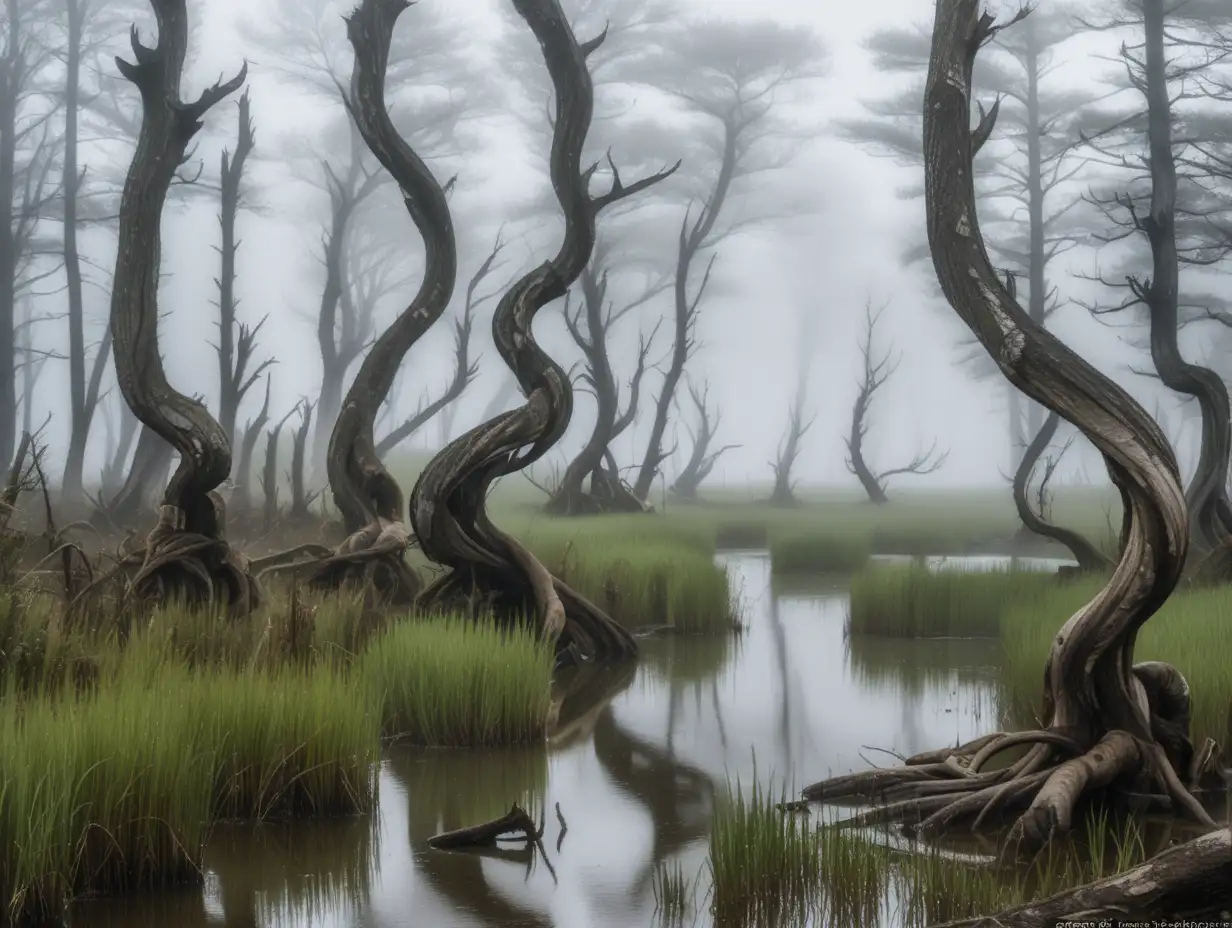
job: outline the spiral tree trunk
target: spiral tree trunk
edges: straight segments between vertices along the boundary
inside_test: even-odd
[[[358,583],[388,601],[407,605],[417,596],[421,583],[403,557],[411,539],[403,516],[404,498],[401,488],[384,467],[376,451],[374,433],[376,414],[388,395],[405,354],[444,312],[452,297],[457,271],[456,243],[445,191],[394,127],[385,102],[384,83],[394,27],[401,13],[410,6],[405,0],[363,0],[346,19],[348,35],[356,56],[347,106],[364,141],[385,170],[398,182],[409,214],[425,243],[424,275],[418,293],[402,313],[377,340],[364,359],[343,402],[329,442],[326,462],[330,488],[348,536],[332,555],[313,565],[309,583],[323,589]]]
[[[608,193],[593,197],[587,189],[595,168],[583,169],[580,161],[593,110],[593,87],[584,58],[601,44],[602,37],[579,45],[557,0],[514,0],[514,7],[537,37],[555,90],[555,115],[549,174],[566,222],[564,238],[557,255],[518,280],[500,301],[493,318],[493,338],[503,360],[513,372],[526,399],[526,404],[491,419],[454,440],[429,463],[413,489],[409,516],[424,554],[448,570],[420,597],[422,606],[452,610],[466,605],[474,612],[492,612],[508,621],[534,617],[546,639],[554,641],[562,656],[616,659],[636,654],[634,639],[597,608],[552,575],[528,550],[492,523],[485,508],[487,492],[496,478],[519,471],[541,458],[564,434],[572,413],[572,389],[566,372],[538,346],[531,328],[540,308],[563,296],[590,260],[595,240],[597,215],[603,207],[647,188],[670,174],[673,168],[625,185],[611,160],[612,184]]]
[[[117,59],[119,70],[140,91],[143,108],[141,129],[122,195],[110,320],[118,381],[123,397],[137,418],[180,454],[180,460],[165,489],[157,524],[148,537],[140,566],[131,580],[130,591],[141,599],[164,600],[168,597],[244,612],[252,608],[258,597],[258,588],[249,575],[247,559],[230,549],[223,535],[225,520],[222,501],[215,489],[228,477],[232,457],[228,437],[203,404],[176,391],[167,381],[157,338],[161,216],[170,184],[208,110],[244,84],[247,65],[231,79],[208,88],[192,103],[180,99],[180,83],[188,42],[188,16],[185,0],[151,0],[159,28],[156,46],[143,46],[134,27],[130,35],[134,62]]]
[[[1102,454],[1124,503],[1123,550],[1110,581],[1056,634],[1044,673],[1046,729],[986,736],[963,746],[916,755],[905,766],[832,779],[806,788],[804,796],[814,800],[875,796],[879,804],[862,817],[871,820],[920,820],[918,830],[939,828],[964,818],[978,826],[997,810],[1026,809],[1009,830],[1005,853],[1032,852],[1071,826],[1075,807],[1086,792],[1129,783],[1135,791],[1162,790],[1174,809],[1213,829],[1215,824],[1189,791],[1211,746],[1195,755],[1188,739],[1189,689],[1178,670],[1162,663],[1131,664],[1137,631],[1161,607],[1180,579],[1189,539],[1186,505],[1173,452],[1153,419],[1129,395],[1036,323],[1009,296],[990,263],[978,225],[971,158],[995,125],[996,106],[970,129],[971,75],[978,50],[1000,30],[989,14],[979,14],[978,0],[938,0],[924,104],[925,183],[929,241],[935,270],[948,301],[1012,383],[1027,396],[1076,425]],[[997,771],[982,769],[988,761],[1014,745],[1031,745],[1023,758]]]

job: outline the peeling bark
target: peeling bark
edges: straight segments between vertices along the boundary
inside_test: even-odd
[[[1131,665],[1138,630],[1162,606],[1180,579],[1189,540],[1187,512],[1174,453],[1154,420],[1124,391],[1029,317],[1008,294],[989,260],[978,225],[972,170],[972,153],[989,134],[997,116],[995,106],[970,129],[971,73],[978,50],[1001,29],[988,14],[980,15],[977,0],[938,0],[924,107],[926,201],[930,250],[938,279],[951,306],[997,363],[1004,376],[1027,396],[1076,425],[1103,455],[1124,507],[1123,552],[1109,581],[1055,636],[1045,670],[1045,730],[991,735],[962,746],[909,758],[903,768],[831,779],[804,790],[809,800],[875,794],[879,804],[863,817],[867,820],[920,820],[919,829],[929,830],[973,817],[976,828],[995,810],[1026,807],[1009,832],[1004,852],[1031,852],[1068,827],[1075,803],[1090,789],[1115,788],[1126,782],[1154,784],[1177,812],[1213,829],[1215,824],[1186,787],[1177,768],[1188,752],[1188,688],[1178,670],[1164,665]],[[1025,756],[1005,768],[986,771],[984,765],[1008,747],[1031,744]],[[1156,718],[1168,720],[1172,729],[1165,740]]]
[[[1052,471],[1047,468],[1039,490],[1039,512],[1031,506],[1027,493],[1033,472],[1044,450],[1054,437],[1060,422],[1059,414],[1051,412],[1025,452],[1013,479],[1013,498],[1018,514],[1026,529],[1040,536],[1064,544],[1078,563],[1079,570],[1086,572],[1102,572],[1111,568],[1111,563],[1093,544],[1077,531],[1054,524],[1048,520],[1045,510],[1046,487]]]
[[[178,392],[167,382],[157,338],[161,216],[170,184],[208,110],[244,84],[246,65],[231,79],[208,88],[192,103],[180,99],[180,83],[188,42],[188,16],[185,0],[150,0],[158,22],[157,45],[143,46],[134,27],[130,36],[134,62],[116,59],[121,73],[140,90],[143,107],[141,130],[121,198],[118,247],[111,306],[111,327],[120,392],[139,420],[180,453],[179,465],[164,490],[158,523],[148,536],[142,564],[130,583],[137,597],[176,598],[209,605],[220,604],[243,613],[255,606],[260,591],[248,573],[247,559],[232,550],[224,539],[225,509],[216,489],[228,478],[232,454],[227,436],[202,403]]]
[[[595,220],[602,207],[648,188],[676,168],[624,185],[612,161],[613,187],[603,195],[593,196],[587,191],[594,168],[582,169],[581,154],[592,116],[593,89],[584,54],[556,0],[514,0],[514,7],[538,39],[556,95],[549,174],[565,219],[565,234],[557,255],[518,280],[502,298],[493,317],[493,338],[503,361],[516,376],[527,403],[476,427],[452,442],[429,463],[412,490],[410,517],[424,554],[448,569],[420,598],[426,607],[452,609],[466,603],[475,611],[492,611],[513,622],[533,617],[543,636],[572,657],[625,658],[636,654],[636,643],[625,630],[551,574],[526,549],[490,521],[484,503],[493,480],[524,469],[543,456],[566,431],[572,412],[572,389],[565,371],[537,345],[531,325],[541,308],[564,295],[589,262],[595,239]],[[586,44],[585,50],[597,48],[602,38]]]

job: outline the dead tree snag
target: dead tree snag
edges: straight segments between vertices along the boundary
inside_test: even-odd
[[[330,489],[348,535],[332,556],[314,565],[309,580],[313,586],[335,588],[351,582],[369,586],[385,601],[411,603],[421,584],[403,556],[411,541],[403,515],[404,498],[401,488],[384,467],[375,448],[374,426],[379,407],[384,403],[405,355],[446,309],[452,297],[457,271],[456,242],[445,190],[393,125],[385,101],[385,80],[393,31],[399,15],[411,5],[405,0],[363,0],[346,19],[348,36],[356,57],[346,104],[361,136],[380,164],[397,181],[409,214],[425,244],[424,276],[414,299],[368,350],[343,402],[329,442],[327,462]]]
[[[602,36],[582,45],[575,38],[557,0],[514,0],[514,7],[538,39],[556,95],[550,163],[551,182],[565,219],[564,238],[556,255],[517,280],[500,301],[493,317],[493,336],[499,354],[516,377],[527,403],[470,430],[443,449],[425,468],[412,493],[410,513],[415,533],[426,556],[449,569],[420,598],[428,608],[456,608],[461,602],[476,612],[495,612],[507,621],[536,620],[543,636],[574,657],[618,659],[636,654],[636,643],[625,630],[551,574],[528,550],[492,523],[485,509],[487,492],[495,478],[523,470],[544,455],[566,431],[572,412],[572,389],[566,372],[537,345],[532,328],[534,317],[545,305],[563,296],[591,259],[597,215],[604,207],[650,187],[674,171],[673,167],[626,185],[609,157],[613,183],[606,193],[592,197],[587,187],[598,165],[583,169],[580,159],[593,112],[593,88],[584,56],[601,45]]]
[[[249,575],[247,560],[225,542],[223,504],[216,490],[229,476],[232,453],[227,435],[201,402],[178,393],[167,381],[157,338],[161,216],[169,186],[208,110],[244,84],[246,65],[231,79],[208,88],[192,103],[180,99],[180,83],[188,42],[188,16],[185,0],[151,0],[158,24],[158,41],[152,48],[141,43],[135,26],[130,35],[134,61],[115,60],[122,74],[140,90],[143,113],[140,134],[122,193],[110,320],[118,382],[125,401],[139,420],[179,453],[179,463],[164,491],[158,522],[147,538],[143,559],[129,587],[137,596],[174,597],[246,611],[256,603],[259,590]]]
[[[888,349],[885,354],[878,356],[873,347],[875,328],[885,307],[873,312],[870,303],[866,303],[863,336],[859,346],[862,358],[862,374],[856,399],[853,405],[850,433],[845,440],[848,454],[845,462],[849,471],[858,478],[870,501],[875,504],[887,503],[886,481],[889,477],[904,474],[925,475],[938,470],[948,458],[948,451],[937,453],[936,441],[925,451],[919,451],[905,464],[875,473],[867,462],[864,443],[869,427],[868,412],[876,393],[896,371],[899,361],[892,358]]]
[[[696,411],[698,422],[696,430],[686,422],[685,427],[693,444],[689,459],[669,490],[677,500],[687,502],[697,501],[700,485],[708,478],[719,458],[726,452],[741,447],[737,444],[725,444],[712,451],[711,446],[721,423],[721,412],[716,408],[711,408],[709,401],[709,382],[704,383],[700,390],[689,380],[687,384],[688,393]]]
[[[1185,786],[1198,775],[1189,771],[1194,754],[1188,739],[1188,687],[1179,671],[1163,663],[1132,665],[1134,641],[1140,628],[1164,603],[1180,579],[1189,539],[1186,505],[1173,452],[1153,419],[1125,392],[1029,317],[1009,296],[990,263],[977,220],[972,155],[993,129],[997,109],[983,113],[976,129],[971,129],[971,71],[980,48],[1003,28],[978,10],[978,0],[938,0],[924,104],[924,138],[927,227],[933,265],[946,298],[1011,383],[1027,396],[1075,424],[1102,454],[1125,507],[1121,558],[1106,586],[1059,629],[1045,668],[1045,729],[1011,734],[995,733],[958,747],[915,755],[902,767],[831,779],[805,789],[804,796],[814,800],[873,795],[879,804],[864,817],[881,820],[919,820],[923,831],[966,819],[978,826],[993,813],[1026,808],[1009,831],[1005,852],[1033,851],[1070,827],[1075,806],[1086,793],[1131,782],[1138,791],[1159,790],[1176,811],[1214,829],[1214,822]],[[1002,769],[984,770],[988,761],[1014,745],[1031,745],[1025,756]]]
[[[780,442],[776,460],[770,463],[774,474],[774,485],[768,501],[773,505],[785,507],[800,505],[794,491],[795,482],[792,478],[792,472],[801,449],[801,441],[815,421],[815,416],[805,420],[804,406],[806,397],[807,369],[802,367],[790,407],[788,427]]]

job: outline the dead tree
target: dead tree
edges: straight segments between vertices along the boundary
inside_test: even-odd
[[[446,191],[394,127],[387,108],[384,88],[394,25],[407,6],[403,0],[363,0],[346,19],[348,36],[356,57],[346,105],[365,144],[401,189],[406,208],[425,245],[424,274],[415,298],[375,342],[362,361],[334,423],[327,455],[328,484],[348,536],[332,555],[314,564],[308,581],[314,586],[332,588],[355,583],[371,589],[385,601],[408,604],[419,591],[419,580],[403,557],[411,541],[403,515],[404,499],[401,488],[384,467],[375,447],[374,426],[379,407],[384,403],[405,355],[446,309],[452,297],[457,271],[456,245]]]
[[[914,830],[927,831],[972,818],[976,827],[998,812],[1025,809],[1009,831],[1004,853],[1032,852],[1071,826],[1075,807],[1088,791],[1123,788],[1162,792],[1174,810],[1213,830],[1216,824],[1190,791],[1212,756],[1213,743],[1195,754],[1188,738],[1189,688],[1179,670],[1161,662],[1131,664],[1137,632],[1168,598],[1180,579],[1189,542],[1187,509],[1174,454],[1154,420],[1127,393],[1028,316],[1007,293],[989,261],[977,217],[971,158],[995,126],[995,106],[971,129],[971,75],[978,52],[1002,28],[972,0],[938,0],[923,108],[927,228],[934,269],[949,303],[997,363],[1004,376],[1030,398],[1075,424],[1102,454],[1124,506],[1121,558],[1106,586],[1064,624],[1054,639],[1045,668],[1044,729],[1009,734],[993,733],[966,744],[910,757],[903,766],[830,779],[805,789],[806,799],[832,801],[871,794],[877,803],[863,820],[921,820]],[[990,760],[1017,744],[1030,746],[1022,757],[998,769],[984,769]],[[1160,870],[1155,874],[1170,885],[1182,883],[1187,874]],[[1122,917],[1135,915],[1133,899],[1127,897]]]
[[[572,388],[566,372],[537,345],[532,328],[534,317],[542,307],[563,296],[591,259],[597,215],[604,207],[646,189],[670,174],[674,167],[626,185],[609,157],[613,183],[607,193],[593,197],[587,187],[594,168],[582,169],[582,149],[593,113],[593,89],[585,57],[602,43],[603,35],[579,45],[556,0],[514,0],[514,6],[536,37],[556,92],[549,174],[564,217],[564,237],[557,254],[516,281],[499,302],[493,318],[493,336],[502,359],[517,378],[527,403],[469,430],[435,456],[418,479],[411,497],[410,518],[424,554],[448,570],[424,592],[420,602],[429,608],[456,609],[462,603],[477,611],[494,611],[507,621],[536,620],[543,637],[574,658],[612,659],[632,657],[637,649],[632,637],[597,608],[552,575],[527,549],[492,523],[486,512],[486,497],[493,480],[522,470],[541,458],[564,434],[572,413]]]
[[[494,264],[505,244],[499,232],[491,250],[468,283],[462,315],[454,324],[454,373],[448,385],[437,398],[421,404],[414,414],[389,432],[376,446],[377,454],[383,457],[458,400],[478,374],[478,363],[469,359],[475,312],[480,305],[492,297],[487,294],[480,296],[477,289],[494,269]]]
[[[239,443],[240,451],[238,460],[233,468],[232,475],[236,485],[232,498],[233,508],[244,514],[251,512],[253,503],[252,495],[253,461],[257,442],[268,421],[271,395],[271,378],[267,373],[263,403],[256,416],[245,424]]]
[[[267,533],[272,530],[278,519],[279,510],[278,499],[278,455],[282,430],[286,423],[301,406],[296,404],[267,432],[265,453],[261,478],[261,484],[263,495],[263,530]]]
[[[904,474],[924,475],[937,471],[948,459],[948,451],[937,453],[936,441],[925,451],[919,451],[905,464],[875,473],[867,462],[864,443],[869,427],[868,412],[876,393],[896,371],[899,359],[891,359],[890,350],[878,357],[873,347],[875,327],[885,307],[873,313],[870,303],[866,303],[864,333],[860,346],[862,361],[862,374],[856,399],[853,405],[850,433],[845,440],[847,449],[846,465],[849,471],[858,478],[872,504],[883,504],[887,502],[886,481],[889,477]]]
[[[544,510],[561,516],[617,512],[646,512],[648,507],[623,483],[617,471],[614,482],[611,471],[604,466],[604,458],[614,440],[631,425],[636,415],[647,357],[655,333],[639,340],[638,359],[629,386],[629,397],[624,409],[620,409],[620,391],[609,353],[609,335],[613,326],[663,289],[664,284],[652,281],[631,299],[617,307],[609,296],[608,253],[601,237],[596,242],[594,257],[579,276],[580,300],[574,301],[568,293],[562,308],[567,329],[583,355],[585,369],[581,375],[582,381],[595,398],[596,412],[595,424],[586,443],[565,469]]]
[[[239,100],[238,133],[234,155],[224,149],[221,155],[220,176],[220,193],[221,207],[219,217],[221,232],[219,290],[219,341],[216,347],[218,359],[220,388],[219,423],[234,447],[236,440],[236,425],[239,408],[249,390],[273,363],[273,359],[266,359],[254,365],[254,351],[258,335],[268,316],[251,327],[236,319],[238,300],[235,294],[236,260],[240,243],[236,236],[236,221],[241,205],[245,166],[256,142],[251,118],[249,96],[246,90]]]
[[[1048,485],[1068,443],[1055,458],[1050,457],[1045,462],[1044,472],[1037,490],[1035,507],[1031,503],[1028,494],[1032,477],[1042,455],[1055,435],[1060,422],[1060,416],[1053,410],[1025,451],[1013,480],[1013,498],[1018,514],[1026,529],[1040,536],[1064,544],[1078,563],[1078,570],[1085,572],[1105,572],[1112,566],[1106,556],[1079,532],[1055,524],[1050,520]]]
[[[300,414],[300,424],[293,434],[291,468],[288,476],[291,489],[291,506],[289,515],[292,520],[305,521],[312,517],[310,507],[317,494],[308,490],[306,468],[307,441],[312,422],[315,405],[304,397],[297,407]]]
[[[669,489],[675,499],[685,502],[697,501],[699,487],[708,478],[719,458],[726,452],[741,447],[737,444],[725,444],[711,451],[715,436],[721,424],[721,412],[716,408],[712,409],[709,403],[709,383],[705,382],[700,390],[688,379],[687,387],[690,398],[695,408],[698,422],[696,430],[686,422],[685,427],[693,444],[689,459]]]
[[[799,501],[795,495],[792,473],[801,449],[799,444],[815,421],[815,416],[805,420],[805,406],[807,387],[807,364],[802,362],[789,413],[788,427],[779,445],[776,460],[770,463],[774,474],[774,484],[768,502],[774,506],[791,507],[799,505]]]
[[[130,585],[137,596],[172,597],[190,602],[225,605],[233,611],[246,612],[258,602],[259,588],[249,575],[247,559],[232,550],[224,539],[225,509],[216,489],[228,478],[232,453],[227,435],[201,402],[178,393],[167,381],[157,338],[161,214],[171,182],[208,110],[244,84],[246,65],[231,79],[206,89],[195,102],[180,99],[180,83],[188,42],[188,16],[185,0],[151,0],[158,24],[157,45],[143,46],[134,28],[130,37],[134,61],[116,60],[122,74],[140,90],[143,107],[141,131],[122,194],[110,320],[118,382],[123,396],[137,418],[179,453],[179,463],[164,492],[157,525],[148,536],[142,562]]]

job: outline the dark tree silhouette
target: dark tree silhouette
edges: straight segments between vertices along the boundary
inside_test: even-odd
[[[795,482],[792,478],[792,473],[801,450],[801,441],[815,421],[815,416],[806,418],[805,407],[807,397],[808,363],[802,361],[791,403],[787,428],[779,444],[775,461],[770,462],[774,475],[774,482],[769,501],[772,505],[790,507],[800,505],[795,493]]]
[[[381,334],[362,361],[334,423],[327,458],[330,490],[348,536],[332,555],[314,566],[309,583],[332,588],[357,581],[391,602],[411,603],[420,588],[418,579],[403,557],[411,540],[403,517],[404,501],[402,490],[380,461],[373,433],[377,412],[386,399],[405,355],[448,308],[457,276],[456,242],[445,190],[393,125],[386,105],[385,82],[394,27],[399,15],[411,5],[402,0],[364,0],[345,20],[356,60],[346,104],[365,143],[386,171],[396,180],[411,218],[425,243],[424,275],[417,294],[395,321]]]
[[[178,393],[167,381],[157,339],[161,215],[170,184],[208,110],[242,85],[248,69],[205,90],[195,102],[180,99],[180,84],[188,42],[188,16],[185,0],[151,0],[158,24],[157,45],[143,46],[134,27],[131,37],[133,62],[117,59],[119,71],[141,91],[143,115],[141,130],[121,198],[119,238],[111,304],[111,327],[119,386],[126,402],[143,424],[179,453],[179,463],[164,491],[157,524],[148,536],[141,564],[131,582],[137,596],[161,599],[171,596],[192,602],[221,603],[235,611],[248,611],[258,602],[259,590],[248,574],[247,559],[232,550],[224,539],[225,514],[217,488],[229,477],[232,451],[226,434],[201,402]]]
[[[413,489],[410,511],[415,534],[429,559],[449,569],[423,593],[422,602],[429,607],[456,608],[460,602],[478,610],[493,610],[515,620],[533,616],[543,636],[576,657],[619,658],[636,653],[634,640],[605,614],[553,576],[521,544],[491,523],[485,509],[487,491],[496,478],[523,470],[546,453],[566,430],[572,413],[572,390],[566,373],[537,345],[531,326],[539,309],[564,295],[591,258],[597,215],[605,206],[642,191],[672,173],[666,170],[626,185],[609,158],[613,184],[607,193],[593,197],[586,188],[595,168],[582,169],[581,156],[593,109],[593,91],[584,56],[602,43],[602,37],[578,44],[556,0],[514,0],[515,8],[538,39],[555,91],[555,112],[550,174],[565,220],[564,238],[556,255],[518,280],[500,301],[493,318],[493,337],[500,355],[517,378],[527,403],[476,427],[452,442],[429,463]]]
[[[918,451],[907,463],[881,471],[874,471],[868,463],[864,444],[869,428],[869,410],[876,393],[896,371],[899,361],[892,358],[889,350],[879,355],[873,347],[876,325],[886,307],[873,312],[871,303],[865,303],[865,321],[860,348],[862,360],[862,373],[856,398],[853,404],[851,428],[845,440],[847,449],[846,465],[849,471],[858,478],[870,501],[875,504],[887,503],[886,482],[889,477],[904,474],[926,475],[939,469],[948,458],[948,451],[938,453],[935,440],[928,450]]]
[[[712,408],[709,401],[709,382],[704,383],[699,390],[690,379],[686,384],[690,399],[696,411],[697,421],[696,429],[686,421],[685,426],[692,442],[690,456],[685,465],[669,489],[675,499],[686,502],[697,501],[700,485],[708,478],[719,458],[728,451],[738,448],[739,444],[728,444],[712,448],[716,434],[721,424],[721,414],[717,407]]]
[[[909,758],[904,766],[828,780],[805,789],[809,800],[875,794],[880,802],[865,818],[923,819],[918,828],[926,831],[972,817],[978,826],[993,811],[1026,808],[1009,831],[1005,852],[1033,851],[1070,826],[1075,806],[1087,791],[1132,781],[1137,774],[1166,793],[1175,810],[1213,829],[1215,824],[1187,787],[1199,777],[1193,759],[1210,758],[1207,750],[1195,754],[1188,740],[1189,688],[1178,670],[1160,662],[1132,665],[1133,644],[1140,628],[1166,600],[1180,579],[1188,544],[1187,514],[1174,455],[1155,422],[1127,393],[1040,326],[1010,298],[989,259],[977,218],[972,156],[996,122],[995,106],[971,129],[972,70],[979,51],[1003,28],[978,10],[978,0],[939,0],[925,97],[924,150],[929,243],[937,277],[952,307],[997,363],[1005,377],[1034,400],[1075,424],[1102,453],[1124,505],[1122,555],[1107,585],[1066,622],[1054,639],[1044,673],[1046,729],[989,735],[970,743]],[[999,770],[984,770],[986,763],[1012,745],[1031,745],[1024,756]],[[1133,896],[1151,888],[1133,882],[1121,885],[1127,915],[1134,915]]]

